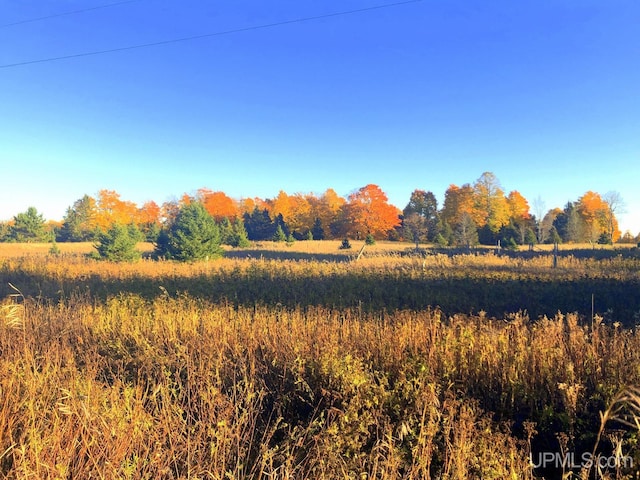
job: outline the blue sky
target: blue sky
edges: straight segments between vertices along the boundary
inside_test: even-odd
[[[60,219],[74,200],[103,188],[117,190],[125,200],[162,202],[203,187],[224,191],[232,197],[275,197],[279,191],[320,193],[330,186],[343,196],[369,183],[377,183],[401,209],[415,188],[434,191],[440,203],[449,184],[473,183],[484,171],[494,172],[507,192],[516,188],[531,202],[541,196],[548,208],[559,207],[589,191],[618,191],[625,201],[627,213],[619,216],[622,229],[640,233],[640,4],[637,0],[477,1],[426,0],[262,28],[256,27],[394,3],[382,0],[330,2],[304,0],[267,2],[250,1],[140,0],[113,3],[108,0],[6,0],[0,18],[0,220],[7,219],[33,205],[49,219]],[[7,65],[243,29],[247,30],[136,49],[14,66]],[[111,4],[120,4],[13,25],[8,24]]]

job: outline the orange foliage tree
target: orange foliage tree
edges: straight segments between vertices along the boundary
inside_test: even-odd
[[[520,235],[520,243],[524,245],[529,221],[531,218],[529,204],[525,197],[521,195],[518,191],[514,190],[509,193],[506,199],[507,208],[509,217],[517,229]]]
[[[162,209],[153,201],[147,201],[138,209],[136,223],[148,240],[153,240],[161,228]]]
[[[442,210],[441,214],[441,218],[453,227],[461,224],[464,217],[469,216],[477,225],[480,219],[475,206],[474,191],[470,184],[464,184],[461,188],[452,183],[446,191]]]
[[[370,234],[377,238],[385,238],[389,231],[400,225],[400,217],[401,211],[396,207],[388,203],[388,196],[382,191],[380,187],[374,184],[370,184],[359,189],[348,197],[348,202],[346,206],[347,217],[351,223],[350,233],[359,236],[359,234]]]
[[[205,188],[200,188],[197,193],[197,199],[202,203],[209,214],[219,223],[223,218],[227,218],[231,221],[234,221],[239,215],[240,211],[237,202],[220,190],[214,192]]]
[[[478,180],[474,184],[475,212],[477,216],[474,220],[477,226],[481,227],[487,225],[492,232],[496,233],[504,226],[509,223],[509,212],[506,198],[499,181],[492,172],[484,172]]]
[[[318,221],[320,226],[323,230],[326,238],[332,238],[330,227],[337,220],[341,213],[342,209],[346,203],[345,199],[337,194],[334,189],[329,188],[319,197],[311,194],[307,196],[307,200],[310,206],[310,218],[314,224]]]
[[[587,240],[592,243],[596,242],[604,235],[609,236],[614,243],[620,236],[617,220],[611,211],[609,205],[597,192],[587,191],[584,195],[579,198],[577,202],[577,210],[585,223]]]
[[[290,208],[289,217],[284,219],[292,232],[305,233],[309,231],[313,226],[314,219],[311,218],[311,206],[308,199],[308,196],[300,193],[298,193],[289,197],[289,206]]]
[[[525,197],[520,194],[517,190],[512,190],[507,197],[507,201],[508,211],[510,218],[518,221],[522,221],[527,220],[531,217],[530,212],[530,208],[528,202]]]
[[[121,224],[125,225],[135,222],[137,215],[137,207],[135,203],[130,201],[124,201],[120,199],[120,194],[115,191],[103,189],[98,192],[98,197],[96,203],[96,215],[95,220],[96,224],[102,231],[106,231],[115,224]]]

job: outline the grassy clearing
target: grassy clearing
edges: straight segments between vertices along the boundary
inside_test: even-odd
[[[256,304],[295,306],[326,306],[336,308],[360,307],[371,311],[439,307],[448,315],[484,311],[494,317],[525,309],[533,318],[544,315],[553,316],[558,311],[575,312],[590,320],[593,312],[605,316],[607,321],[618,321],[628,326],[635,325],[640,315],[640,259],[632,255],[615,255],[602,259],[579,258],[571,255],[560,256],[557,268],[552,268],[553,261],[550,255],[508,256],[440,253],[413,257],[404,251],[379,250],[368,251],[357,261],[343,253],[337,260],[325,259],[329,254],[298,251],[299,259],[288,258],[292,253],[287,246],[270,244],[271,250],[244,249],[234,251],[235,255],[218,261],[183,264],[146,260],[133,264],[115,264],[97,261],[75,254],[11,257],[0,258],[0,297],[10,294],[9,282],[29,296],[60,301],[78,293],[87,294],[101,301],[122,292],[136,293],[150,300],[167,291],[171,294],[186,293],[209,301],[248,306]]]
[[[600,432],[600,414],[626,385],[640,385],[640,339],[634,314],[640,310],[640,261],[632,250],[592,259],[566,252],[553,269],[550,255],[511,256],[451,254],[409,255],[396,244],[377,244],[356,262],[352,252],[337,251],[338,242],[297,242],[291,246],[271,243],[239,251],[220,261],[185,264],[145,260],[131,265],[93,261],[83,253],[84,244],[56,256],[21,245],[0,253],[0,405],[0,478],[210,479],[239,478],[520,479],[542,474],[546,478],[569,478],[569,467],[532,471],[528,455],[543,452],[590,452],[597,440],[603,456],[621,452],[640,466],[636,429],[616,421]],[[611,468],[603,478],[632,478],[633,469]],[[545,319],[534,314],[537,307],[551,310]],[[595,292],[596,314],[591,318],[591,294]]]

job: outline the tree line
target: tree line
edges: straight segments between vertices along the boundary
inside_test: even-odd
[[[527,199],[516,190],[506,193],[494,173],[485,172],[475,182],[448,186],[441,208],[432,191],[414,189],[403,211],[389,203],[387,195],[378,185],[370,184],[356,190],[344,198],[330,188],[320,195],[298,193],[290,195],[282,190],[272,199],[251,198],[233,199],[223,192],[203,188],[194,193],[159,205],[151,200],[140,206],[122,199],[117,191],[101,189],[95,197],[85,195],[69,206],[61,222],[46,222],[34,206],[16,215],[11,221],[0,224],[0,241],[49,241],[66,242],[99,241],[111,228],[127,226],[134,240],[146,240],[161,245],[183,211],[188,205],[199,204],[218,230],[220,242],[239,247],[249,241],[282,240],[362,239],[367,238],[411,241],[418,245],[425,242],[446,246],[452,245],[465,246],[500,243],[505,246],[551,242],[613,243],[618,241],[637,242],[629,233],[621,236],[616,216],[625,205],[617,192],[609,192],[603,195],[590,191],[561,208],[546,209],[542,200],[536,199],[532,208]]]

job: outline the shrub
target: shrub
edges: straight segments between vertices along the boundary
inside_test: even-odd
[[[372,234],[368,233],[365,239],[365,244],[368,245],[373,245],[376,243],[375,239]]]
[[[287,236],[286,241],[287,245],[290,246],[294,244],[296,240],[294,236],[291,233]]]
[[[348,238],[344,238],[339,248],[340,249],[351,249],[352,247]]]
[[[49,250],[49,254],[52,255],[58,255],[61,253],[59,248],[56,242],[54,240]]]

